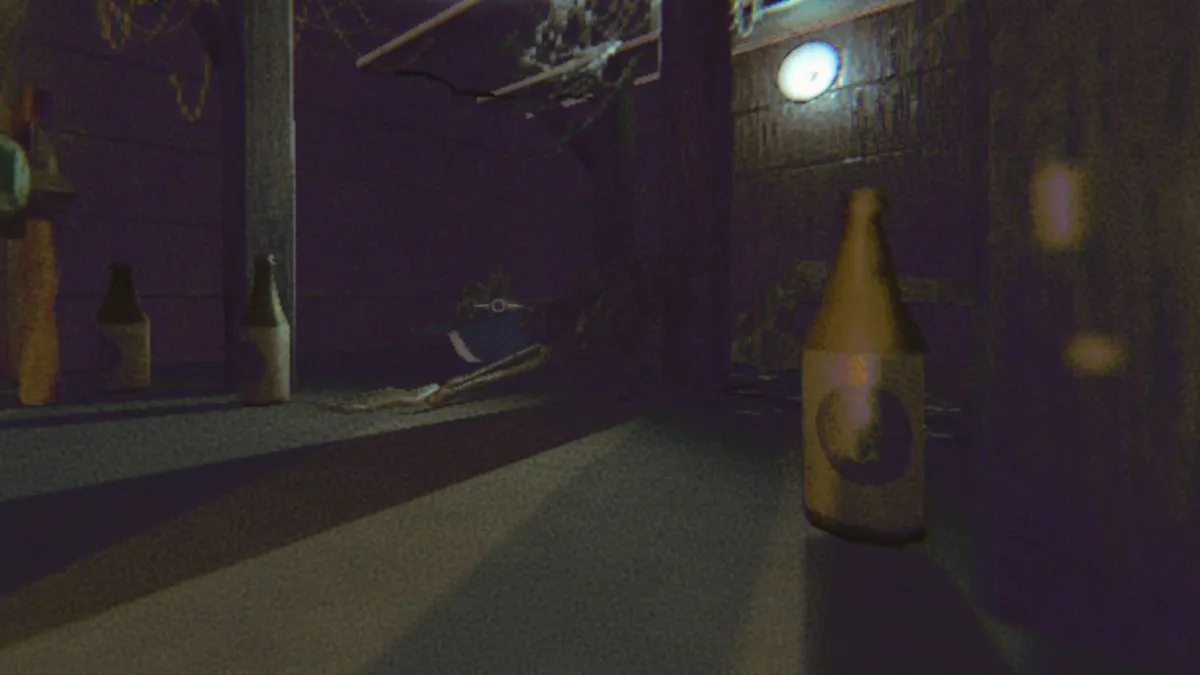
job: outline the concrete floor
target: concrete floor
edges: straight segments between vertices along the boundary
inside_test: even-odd
[[[544,392],[504,394],[417,417],[388,412],[341,416],[300,402],[270,409],[244,409],[218,398],[135,403],[64,411],[0,411],[0,541],[10,543],[0,562],[0,673],[104,675],[245,673],[347,675],[705,674],[1030,673],[1029,636],[984,617],[971,606],[965,447],[949,440],[930,443],[930,540],[898,551],[848,544],[810,528],[802,516],[799,476],[784,457],[795,440],[798,410],[767,396],[677,403],[653,396],[638,400]]]

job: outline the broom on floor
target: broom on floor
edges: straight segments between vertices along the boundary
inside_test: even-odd
[[[324,408],[337,412],[348,413],[369,412],[390,409],[408,413],[422,412],[446,406],[466,392],[534,370],[545,363],[550,353],[549,347],[541,344],[535,344],[470,372],[439,383],[429,384],[413,389],[386,388],[372,391],[349,400],[320,404]]]

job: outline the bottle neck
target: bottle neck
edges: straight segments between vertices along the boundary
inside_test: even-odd
[[[274,275],[273,265],[256,262],[251,289],[246,312],[243,318],[243,326],[270,327],[284,326],[288,324],[286,316],[282,308]]]
[[[273,296],[277,291],[272,267],[256,266],[253,274],[251,287],[252,293],[260,294],[263,298]]]
[[[880,222],[875,218],[851,217],[847,221],[842,241],[827,281],[823,302],[806,338],[806,348],[811,349],[851,353],[921,353],[925,351],[925,341],[903,301],[899,281],[884,238]]]
[[[849,221],[846,225],[842,245],[835,260],[835,268],[830,274],[837,274],[837,268],[842,268],[841,274],[849,274],[861,282],[880,284],[887,286],[894,285],[895,277],[879,223],[873,220],[864,218]]]
[[[106,293],[96,319],[102,323],[117,324],[136,324],[144,322],[146,318],[140,307],[132,279],[130,274],[112,273]]]

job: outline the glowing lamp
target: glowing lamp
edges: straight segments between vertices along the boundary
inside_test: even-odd
[[[800,102],[811,100],[826,92],[833,84],[839,74],[840,66],[840,58],[836,48],[827,42],[806,42],[793,50],[782,60],[777,77],[777,85],[781,93],[789,100]]]

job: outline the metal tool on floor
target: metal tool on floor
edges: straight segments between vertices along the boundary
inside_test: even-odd
[[[390,388],[372,391],[354,398],[324,406],[339,412],[365,412],[388,409],[412,413],[425,411],[444,406],[458,399],[462,394],[533,370],[545,364],[551,350],[546,345],[534,342],[519,320],[517,311],[525,308],[526,304],[499,298],[475,307],[485,311],[482,317],[456,327],[448,326],[437,330],[438,334],[444,335],[459,358],[470,364],[487,364],[440,383],[433,383],[412,389]]]
[[[462,394],[536,369],[545,363],[550,353],[549,347],[541,344],[534,344],[468,373],[449,379],[442,383],[429,384],[413,389],[387,388],[373,391],[353,399],[322,405],[328,409],[343,413],[368,412],[389,409],[410,413],[422,412],[443,407],[459,399]]]

